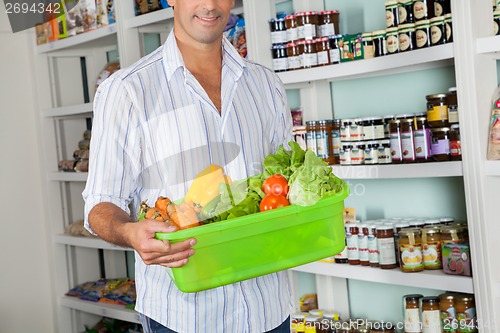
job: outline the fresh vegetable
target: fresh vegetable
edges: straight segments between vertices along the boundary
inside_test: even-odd
[[[277,195],[281,195],[285,197],[287,196],[289,189],[288,181],[287,180],[283,175],[279,174],[274,174],[266,179],[263,184],[262,189],[266,195],[273,194]]]
[[[289,201],[283,196],[281,195],[271,194],[269,194],[264,197],[260,203],[260,211],[265,211],[282,207],[290,205]]]
[[[159,197],[156,201],[154,207],[149,207],[145,201],[141,203],[138,220],[147,219],[152,219],[173,225],[180,229],[185,229],[200,225],[197,214],[193,207],[183,202],[179,206],[166,197]]]

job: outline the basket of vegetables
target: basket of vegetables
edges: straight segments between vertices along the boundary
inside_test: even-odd
[[[266,157],[263,164],[263,173],[241,180],[233,181],[225,175],[221,167],[211,165],[197,176],[182,202],[172,202],[166,198],[159,198],[152,208],[143,203],[140,218],[153,218],[174,224],[181,230],[171,233],[157,233],[155,238],[176,243],[192,237],[197,239],[196,252],[185,266],[178,268],[166,268],[177,287],[183,292],[193,292],[210,289],[297,266],[332,256],[342,251],[345,245],[343,218],[344,200],[350,193],[346,183],[334,175],[331,168],[311,151],[304,151],[294,142],[290,142],[291,151],[280,147],[277,152]]]

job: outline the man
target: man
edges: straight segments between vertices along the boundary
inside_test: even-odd
[[[222,34],[235,0],[170,0],[169,4],[174,8],[174,28],[164,45],[135,64],[116,73],[100,85],[94,101],[94,118],[88,181],[84,190],[86,227],[108,242],[133,248],[136,256],[137,311],[142,314],[142,322],[146,332],[179,332],[196,333],[289,332],[289,315],[292,308],[291,291],[286,272],[281,272],[197,293],[182,293],[171,281],[165,267],[182,267],[194,254],[195,238],[174,244],[153,239],[156,232],[174,232],[175,228],[154,220],[135,222],[138,206],[143,199],[153,204],[160,195],[175,199],[183,198],[196,173],[213,163],[223,166],[226,173],[233,179],[242,179],[262,171],[262,162],[265,156],[291,140],[291,119],[282,82],[269,69],[242,59]]]

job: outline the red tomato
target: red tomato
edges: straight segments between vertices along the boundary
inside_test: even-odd
[[[289,186],[287,181],[285,177],[280,174],[275,174],[271,176],[270,176],[265,180],[263,184],[262,189],[266,195],[273,194],[277,195],[281,195],[285,197],[287,196],[289,190]]]
[[[260,211],[265,211],[273,209],[290,205],[289,201],[283,196],[281,195],[267,194],[262,200],[260,204]]]

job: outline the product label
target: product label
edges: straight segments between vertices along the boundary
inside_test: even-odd
[[[306,139],[307,150],[311,150],[312,151],[317,155],[317,151],[316,136],[314,132],[307,132]]]
[[[422,318],[423,328],[422,332],[425,333],[441,333],[441,326],[440,311],[438,310],[433,310],[429,311],[422,311]]]
[[[433,155],[437,155],[446,154],[446,155],[450,154],[450,150],[449,141],[448,139],[442,139],[440,140],[435,137],[432,137],[431,150]]]
[[[303,56],[303,66],[306,68],[312,67],[317,65],[318,60],[317,55],[316,53],[311,54],[307,53],[304,53]]]
[[[384,130],[384,125],[374,125],[373,127],[372,125],[373,131],[373,138],[376,139],[382,139],[385,137]]]
[[[417,159],[427,159],[431,157],[431,153],[430,149],[431,145],[431,139],[430,130],[428,129],[422,129],[414,131],[414,136],[415,152]]]
[[[409,49],[411,43],[409,42],[411,41],[410,36],[409,36],[405,33],[401,33],[399,36],[399,47],[401,51],[405,51]]]
[[[279,44],[286,43],[287,41],[287,36],[286,31],[273,31],[275,32],[271,32],[271,40],[272,44]]]
[[[436,106],[431,105],[433,104],[428,104],[427,111],[427,119],[429,122],[434,121],[448,120],[448,106],[444,105]]]
[[[325,131],[318,131],[316,134],[317,154],[318,157],[325,158],[329,157],[328,135],[329,134]]]
[[[458,110],[458,106],[456,105],[448,105],[448,118],[450,123],[458,123],[459,121]]]
[[[389,28],[395,26],[395,16],[392,10],[386,10],[386,27]]]
[[[291,56],[293,57],[288,57],[288,63],[289,69],[297,69],[302,68],[302,57],[300,56]]]
[[[399,133],[391,133],[390,136],[390,144],[391,154],[392,160],[399,161],[400,161],[402,157],[401,144],[401,139]]]
[[[319,65],[329,64],[329,56],[328,51],[320,51],[322,52],[318,52],[317,55],[318,60],[317,60]]]
[[[300,332],[304,332],[305,328],[305,326],[304,322],[297,323],[293,323],[292,321],[291,327],[292,331],[295,330],[295,332],[299,333]]]
[[[494,35],[498,35],[499,30],[499,26],[497,22],[495,20],[494,23]]]
[[[441,323],[443,332],[457,332],[458,325],[458,321],[456,319],[456,312],[454,307],[450,307],[445,311],[441,311]]]
[[[368,262],[369,260],[368,238],[369,237],[363,234],[359,234],[358,236],[359,256],[360,261],[363,261]]]
[[[273,59],[273,67],[274,71],[283,71],[288,69],[288,59],[286,58],[282,58],[278,59]]]
[[[374,126],[363,126],[363,140],[373,140],[374,138]]]
[[[398,8],[398,12],[399,24],[403,24],[406,23],[407,19],[407,11],[405,7],[406,6],[399,6]]]
[[[425,18],[427,15],[427,7],[425,2],[419,1],[415,1],[413,5],[414,15],[415,19],[419,20]]]
[[[357,164],[355,165],[362,164],[364,157],[364,150],[360,149],[357,147],[353,147],[351,150],[351,164]]]
[[[350,128],[349,132],[350,134],[350,139],[351,141],[355,141],[362,140],[363,138],[363,127],[355,124],[356,125],[351,125]]]
[[[298,29],[296,28],[291,28],[286,30],[287,40],[288,41],[294,41],[298,40]]]
[[[403,132],[401,135],[401,144],[402,154],[403,160],[408,161],[413,161],[416,159],[415,152],[414,141],[413,132]]]
[[[328,52],[330,52],[330,57],[331,63],[339,63],[340,61],[340,50],[338,49],[332,49]]]
[[[391,36],[387,36],[387,52],[390,54],[395,53],[398,51],[399,47],[399,41],[397,35],[389,35]]]
[[[446,33],[446,38],[448,42],[451,42],[452,28],[450,23],[445,23]]]
[[[477,326],[476,309],[474,308],[470,308],[461,313],[457,313],[457,320],[459,324],[459,329],[460,333],[468,333],[477,332]]]
[[[333,130],[331,133],[332,137],[332,141],[333,149],[334,156],[339,156],[339,151],[341,146],[340,131],[338,130]]]
[[[350,165],[351,163],[351,153],[350,149],[346,149],[340,148],[339,150],[339,154],[340,164],[343,165]]]
[[[379,253],[377,245],[377,238],[373,235],[369,235],[368,238],[368,244],[369,258],[369,262],[372,263],[378,263],[379,261]]]
[[[353,235],[350,233],[346,233],[347,251],[349,260],[358,260],[360,259],[359,248],[359,244],[357,235]]]
[[[324,37],[334,35],[336,34],[335,29],[335,27],[333,23],[328,23],[320,26],[320,37]]]
[[[428,44],[428,36],[426,30],[416,30],[416,34],[415,32],[416,38],[416,44],[417,48],[419,48],[426,47]]]
[[[378,157],[378,163],[381,164],[388,164],[392,163],[392,155],[391,148],[382,146],[377,149]]]
[[[315,333],[317,332],[314,323],[307,323],[305,324],[304,333]]]
[[[408,244],[404,244],[399,247],[400,251],[401,261],[402,268],[413,269],[423,268],[421,246],[416,246]]]
[[[423,244],[423,259],[424,267],[427,268],[439,268],[442,266],[441,255],[441,243],[439,242],[433,242],[435,243],[431,243]]]
[[[436,17],[441,16],[442,16],[444,11],[443,7],[440,3],[436,2],[434,2],[434,12]]]
[[[450,152],[451,156],[455,156],[456,157],[461,156],[461,145],[460,140],[452,140],[454,141],[450,141]]]
[[[404,332],[407,333],[418,333],[422,332],[421,328],[420,315],[420,311],[417,307],[417,309],[405,309],[405,313]]]
[[[438,26],[431,26],[430,28],[431,40],[431,44],[438,44],[441,42],[443,35],[441,28]]]
[[[382,265],[387,265],[394,264],[396,263],[395,250],[394,238],[377,238],[377,246],[379,250],[379,263]]]
[[[303,28],[303,35],[304,39],[314,39],[316,36],[316,25],[310,24],[306,24],[302,26]]]
[[[304,39],[304,26],[298,26],[297,29],[297,39],[299,40]]]
[[[378,162],[378,152],[376,149],[370,148],[366,148],[364,152],[364,164],[377,164]]]

